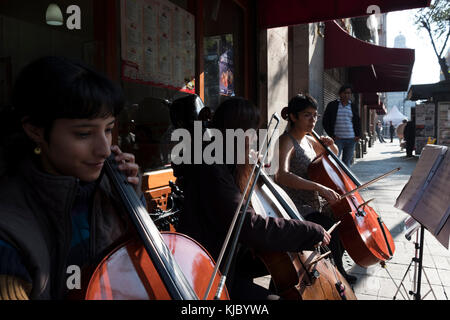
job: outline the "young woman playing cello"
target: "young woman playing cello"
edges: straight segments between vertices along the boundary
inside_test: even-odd
[[[236,164],[236,151],[234,164],[226,164],[225,157],[225,148],[227,144],[225,130],[230,129],[257,129],[260,125],[260,118],[259,109],[243,98],[234,97],[223,102],[214,113],[212,127],[221,131],[224,137],[223,150],[224,160],[221,165],[217,163],[211,164],[192,165],[184,172],[185,186],[184,192],[185,198],[185,207],[180,219],[178,231],[186,234],[201,242],[216,261],[217,259],[235,211],[239,203],[249,175],[250,164],[247,158],[246,164]],[[247,254],[249,249],[286,252],[290,250],[294,252],[311,248],[320,241],[326,244],[330,242],[330,236],[322,226],[312,222],[269,217],[265,218],[257,214],[249,206],[239,240],[240,245],[234,267],[234,274],[226,280],[231,299],[263,299],[270,298],[270,292],[259,286],[253,284],[253,278],[257,275],[258,263]]]
[[[339,194],[333,190],[308,179],[307,170],[309,165],[316,157],[324,151],[323,147],[312,137],[308,135],[314,128],[318,119],[317,106],[315,99],[308,95],[299,94],[290,100],[288,107],[283,110],[282,117],[290,123],[286,132],[279,138],[279,159],[280,167],[275,177],[276,181],[287,193],[293,201],[304,218],[317,223],[328,229],[334,224],[331,211],[328,204],[339,200]],[[330,247],[334,260],[339,271],[346,278],[349,283],[354,283],[357,278],[346,273],[342,263],[343,250],[341,246],[337,229],[332,233],[333,237],[330,243]],[[334,153],[338,154],[338,149],[331,138],[327,137],[320,138]]]
[[[62,299],[67,292],[66,279],[69,266],[82,266],[99,260],[109,251],[114,243],[130,230],[126,215],[122,212],[106,176],[101,174],[104,161],[113,152],[129,182],[137,186],[139,182],[137,165],[132,154],[122,153],[117,146],[112,146],[112,132],[116,118],[123,106],[124,100],[120,89],[108,79],[84,65],[61,57],[44,57],[33,62],[23,69],[17,78],[13,92],[12,109],[4,119],[1,147],[5,155],[6,171],[1,174],[0,183],[0,299]]]

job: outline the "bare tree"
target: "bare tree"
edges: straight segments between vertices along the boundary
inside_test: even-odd
[[[431,41],[432,46],[437,57],[442,72],[446,80],[450,80],[449,67],[446,62],[445,53],[445,49],[450,36],[450,0],[434,0],[430,6],[419,10],[415,17],[415,23],[418,29],[425,29],[427,32]],[[439,43],[442,43],[442,47],[438,49]]]

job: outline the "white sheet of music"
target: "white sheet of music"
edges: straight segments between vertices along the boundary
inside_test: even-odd
[[[395,207],[400,209],[411,215],[414,219],[421,223],[430,232],[448,249],[449,247],[450,225],[450,152],[447,152],[448,148],[444,146],[426,145],[422,151],[420,158],[413,173],[397,199]]]

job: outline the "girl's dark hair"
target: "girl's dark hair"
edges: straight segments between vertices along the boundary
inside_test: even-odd
[[[1,144],[8,154],[12,155],[15,159],[19,159],[32,151],[35,147],[33,142],[27,137],[22,128],[22,122],[28,122],[38,127],[44,128],[45,136],[48,142],[52,125],[56,119],[90,119],[107,117],[108,115],[117,116],[124,106],[124,98],[121,89],[109,79],[80,62],[70,60],[66,58],[49,56],[37,59],[22,69],[15,82],[12,94],[12,106],[3,111],[2,121],[7,125],[3,126],[2,140]]]
[[[242,129],[245,131],[249,129],[258,129],[261,124],[261,118],[259,109],[251,102],[241,97],[233,97],[222,102],[214,113],[211,126],[222,131],[229,129]]]
[[[222,102],[214,113],[211,126],[212,127],[219,130],[224,134],[226,129],[241,129],[245,131],[249,129],[259,129],[261,125],[261,118],[259,109],[252,102],[240,97],[233,97]],[[241,192],[243,192],[247,181],[250,176],[251,166],[247,163],[243,164],[234,164],[233,174],[235,181]],[[224,148],[227,144],[226,139],[226,135],[224,135]],[[237,153],[236,144],[235,146],[234,154],[236,159]],[[224,157],[225,155],[225,149],[224,151]]]
[[[298,114],[298,113],[308,108],[309,107],[311,107],[317,110],[318,106],[317,102],[313,97],[308,94],[298,94],[290,100],[288,106],[283,109],[281,113],[281,114],[283,118],[284,119],[289,121],[290,125],[294,125],[293,124],[289,116],[289,114],[293,114],[296,118]]]

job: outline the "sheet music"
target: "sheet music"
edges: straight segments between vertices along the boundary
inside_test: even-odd
[[[450,224],[448,219],[447,222],[443,227],[442,229],[436,237],[437,240],[448,249],[449,249],[450,231]]]
[[[448,148],[444,146],[426,145],[423,150],[422,154],[410,179],[397,199],[395,206],[396,207],[408,213],[424,226],[447,248],[449,247],[450,221],[448,218],[450,214],[450,152],[447,152]]]
[[[444,147],[432,145],[425,146],[420,158],[409,180],[398,197],[394,206],[410,214],[413,212],[418,202],[420,201],[425,183],[436,161],[446,150],[443,151]]]
[[[450,163],[449,159],[450,153],[448,151],[446,156],[436,172],[433,178],[426,189],[421,201],[418,204],[412,215],[432,233],[436,236],[447,221],[450,210]],[[447,239],[447,243],[443,245],[448,248],[448,236]],[[427,214],[422,214],[423,212]]]

